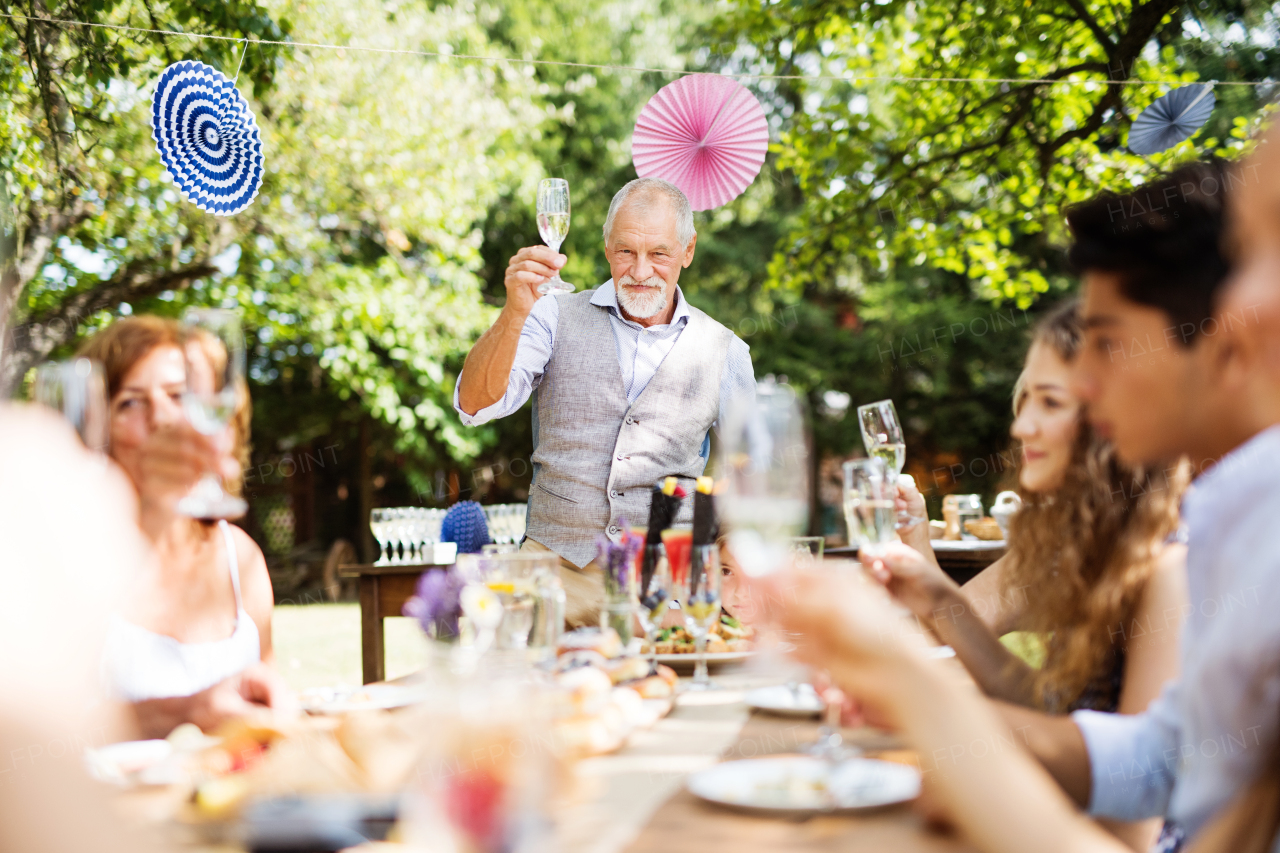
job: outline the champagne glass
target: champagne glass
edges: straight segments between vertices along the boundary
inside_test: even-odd
[[[196,430],[207,436],[225,436],[236,411],[245,373],[245,346],[239,318],[235,312],[221,309],[199,309],[188,311],[183,320],[186,369],[186,387],[182,395],[182,406],[188,420]],[[178,504],[178,511],[191,517],[207,519],[238,518],[247,510],[247,502],[224,491],[220,478],[209,471]]]
[[[857,414],[865,448],[868,456],[882,458],[891,472],[895,485],[905,463],[905,437],[893,400],[886,399],[857,407]],[[898,517],[897,523],[899,530],[926,521],[903,512]]]
[[[664,544],[645,545],[638,550],[636,558],[639,563],[635,573],[637,578],[636,614],[643,630],[649,647],[650,673],[656,673],[657,659],[656,643],[663,619],[669,608],[674,597],[670,564]],[[629,534],[644,539],[647,531],[642,528],[632,528]]]
[[[570,223],[570,199],[568,182],[563,179],[543,179],[539,184],[537,199],[537,221],[540,235],[544,243],[557,253],[567,235]],[[557,272],[552,278],[539,285],[537,289],[540,294],[553,294],[574,292],[575,286],[562,280]]]
[[[891,480],[890,470],[882,457],[846,461],[843,466],[844,483],[843,494],[844,512],[851,544],[858,543],[860,556],[874,558],[882,556],[886,545],[896,540],[895,505],[896,486]]]
[[[719,620],[721,607],[721,586],[722,576],[719,558],[719,547],[713,543],[692,547],[686,571],[678,575],[676,594],[680,601],[687,628],[694,637],[697,657],[694,677],[687,690],[706,690],[715,688],[708,675],[706,652],[710,628]]]
[[[100,453],[106,453],[109,440],[109,407],[103,370],[98,362],[83,358],[70,361],[44,363],[37,368],[34,382],[33,397],[35,401],[59,412],[72,424],[86,447]]]
[[[717,507],[729,533],[729,546],[747,576],[763,576],[784,567],[791,554],[790,538],[801,533],[807,523],[809,495],[808,460],[803,417],[794,389],[769,377],[758,383],[755,395],[743,396],[731,401],[720,436],[720,455],[716,480],[724,485],[717,495]]]
[[[371,509],[370,520],[370,526],[372,534],[378,542],[380,551],[378,559],[374,565],[386,565],[390,563],[389,550],[390,537],[388,531],[389,524],[388,517],[388,510],[379,508]]]

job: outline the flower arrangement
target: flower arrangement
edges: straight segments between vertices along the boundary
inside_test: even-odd
[[[602,535],[597,540],[598,550],[597,561],[604,573],[605,590],[607,598],[628,597],[634,593],[635,581],[635,558],[643,543],[643,539],[631,533],[625,520],[620,523],[623,530],[620,542],[616,543]]]
[[[434,639],[445,642],[457,641],[459,634],[459,617],[462,613],[461,595],[466,583],[457,570],[455,565],[443,570],[431,570],[424,572],[418,582],[415,594],[405,605],[402,611],[403,615],[416,619],[426,634]]]

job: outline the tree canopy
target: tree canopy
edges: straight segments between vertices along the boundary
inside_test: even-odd
[[[631,177],[630,130],[647,98],[682,71],[738,73],[766,107],[773,143],[760,177],[733,203],[697,216],[698,256],[681,281],[689,298],[749,343],[758,374],[784,374],[810,403],[820,499],[835,462],[861,448],[852,406],[892,396],[908,424],[908,465],[928,492],[995,491],[1007,475],[1008,399],[1035,315],[1075,288],[1063,259],[1063,209],[1103,188],[1124,189],[1177,162],[1209,154],[1239,155],[1266,109],[1273,87],[1219,85],[1210,124],[1168,152],[1141,158],[1124,147],[1131,120],[1176,81],[1268,81],[1278,68],[1270,6],[1233,0],[1119,2],[1048,0],[950,5],[932,0],[733,0],[712,6],[608,0],[445,2],[438,0],[167,0],[23,0],[0,23],[0,160],[4,173],[0,383],[16,388],[36,361],[69,354],[87,334],[128,313],[178,314],[189,304],[240,308],[250,335],[255,444],[251,495],[299,489],[279,467],[280,456],[325,447],[335,462],[317,475],[316,536],[360,538],[369,505],[525,496],[531,440],[527,416],[466,429],[450,408],[464,354],[503,304],[502,271],[517,248],[537,242],[533,189],[541,176],[567,177],[574,201],[565,278],[587,288],[607,278],[599,231],[612,193]],[[179,197],[156,156],[148,124],[150,87],[164,66],[195,58],[233,75],[244,53],[238,81],[258,116],[268,168],[259,199],[235,218],[210,217]],[[50,18],[133,28],[67,26]],[[350,45],[343,51],[301,46],[310,42]]]

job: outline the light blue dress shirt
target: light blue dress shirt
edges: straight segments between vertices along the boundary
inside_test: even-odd
[[[1141,715],[1118,715],[1081,710],[1072,715],[1088,747],[1092,779],[1090,814],[1126,821],[1164,815],[1194,835],[1216,812],[1255,779],[1270,756],[1280,722],[1280,429],[1280,425],[1262,432],[1231,453],[1198,479],[1183,501],[1182,514],[1188,530],[1189,611],[1181,639],[1181,673]]]
[[[622,317],[618,306],[614,284],[612,278],[596,289],[590,303],[606,308],[611,322],[626,398],[633,404],[647,386],[691,319],[689,307],[680,288],[676,288],[676,307],[671,323],[646,327]],[[557,298],[543,297],[536,302],[523,327],[507,389],[502,399],[470,416],[461,410],[456,386],[453,403],[464,425],[475,426],[512,414],[524,404],[539,385],[553,350],[559,315]],[[730,344],[720,390],[720,423],[724,422],[726,407],[739,394],[755,394],[755,379],[748,345],[735,335]],[[702,455],[706,457],[709,451],[709,437],[703,443]]]

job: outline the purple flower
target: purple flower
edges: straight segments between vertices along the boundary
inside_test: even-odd
[[[460,594],[466,582],[458,575],[455,565],[443,570],[427,570],[419,579],[415,595],[407,601],[402,611],[403,615],[416,619],[425,633],[440,640],[450,640],[458,637],[458,618],[461,613]]]
[[[624,532],[620,543],[615,543],[603,535],[598,538],[598,554],[597,559],[603,570],[607,594],[612,595],[627,594],[630,590],[632,585],[633,567],[635,558],[644,540],[630,532],[624,519],[621,523]]]

